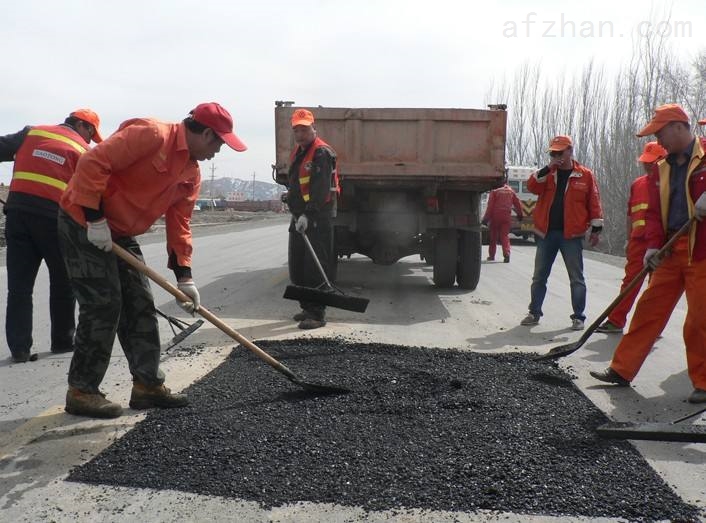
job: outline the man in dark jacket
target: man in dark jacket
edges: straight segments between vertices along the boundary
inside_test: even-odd
[[[313,114],[305,109],[297,109],[292,116],[291,121],[296,146],[290,158],[287,201],[292,217],[289,229],[290,255],[290,275],[293,284],[306,287],[315,288],[323,284],[323,279],[304,242],[303,235],[308,237],[324,270],[330,276],[330,264],[334,262],[332,248],[333,237],[332,217],[338,186],[336,172],[336,155],[332,148],[317,136]],[[315,329],[325,325],[325,305],[312,302],[300,302],[301,311],[293,316],[301,329]]]
[[[90,140],[98,143],[102,140],[98,131],[99,116],[90,109],[80,109],[72,112],[61,125],[28,126],[16,133],[0,137],[0,161],[14,161],[13,175],[7,201],[3,207],[6,215],[5,234],[7,249],[8,294],[6,317],[6,336],[13,363],[18,363],[37,360],[37,355],[30,352],[32,345],[33,286],[43,259],[49,271],[50,287],[51,353],[72,352],[75,332],[75,302],[59,247],[57,232],[58,202],[73,172],[80,155],[88,149]]]

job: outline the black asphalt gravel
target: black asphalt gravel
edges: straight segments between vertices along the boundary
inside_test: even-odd
[[[353,343],[335,339],[303,339],[280,341],[263,341],[258,344],[306,381],[349,387],[351,394],[314,396],[267,366],[242,347],[237,347],[223,364],[187,390],[192,403],[187,409],[152,411],[144,421],[94,459],[70,472],[69,481],[177,490],[251,500],[267,508],[300,501],[325,502],[374,510],[413,508],[469,512],[483,509],[524,514],[622,518],[629,521],[699,521],[698,509],[683,502],[647,464],[629,442],[598,439],[594,428],[608,420],[574,386],[570,377],[553,363],[532,361],[532,355],[514,353],[491,355],[450,350]]]

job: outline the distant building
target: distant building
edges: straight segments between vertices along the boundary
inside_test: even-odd
[[[244,192],[240,191],[231,191],[233,192],[228,192],[226,196],[226,201],[233,201],[235,202],[240,201],[244,201],[246,200],[246,196]]]

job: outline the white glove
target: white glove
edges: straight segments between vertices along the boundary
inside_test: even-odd
[[[658,249],[650,248],[646,250],[643,260],[643,266],[648,268],[648,270],[655,270],[659,264],[661,260],[654,255],[658,252]]]
[[[106,252],[110,252],[112,249],[112,241],[111,232],[106,219],[104,218],[97,221],[87,222],[87,239],[97,248]]]
[[[177,282],[177,288],[190,298],[192,301],[182,302],[177,299],[177,303],[183,310],[192,315],[199,309],[200,303],[200,296],[197,288],[193,280],[186,282]]]
[[[701,221],[706,215],[706,191],[699,196],[699,197],[695,203],[695,211],[694,213],[697,220]]]
[[[307,215],[304,214],[300,215],[295,224],[295,227],[296,231],[302,234],[307,230],[308,224],[308,220]]]

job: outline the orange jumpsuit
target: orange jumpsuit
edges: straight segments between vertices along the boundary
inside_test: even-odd
[[[630,284],[643,268],[643,261],[647,246],[645,238],[645,217],[648,204],[648,175],[639,176],[632,184],[628,204],[628,216],[630,221],[631,229],[627,247],[625,273],[620,290],[620,293]],[[607,318],[613,325],[622,328],[626,325],[626,318],[640,290],[642,284],[642,280],[615,308]]]
[[[664,258],[653,274],[648,287],[639,299],[627,334],[623,336],[614,353],[610,368],[629,381],[634,379],[660,333],[667,323],[672,311],[684,292],[688,308],[683,330],[689,377],[695,389],[706,390],[706,322],[703,317],[703,312],[706,308],[706,221],[696,223],[685,236],[676,242],[670,255]],[[649,202],[646,217],[647,248],[657,248],[665,243],[667,234],[667,222],[670,202],[669,195],[669,180],[671,168],[667,161],[661,160],[653,173],[657,176],[653,183],[649,183]],[[686,181],[688,214],[693,217],[695,200],[706,190],[706,139],[696,139],[688,165]]]
[[[501,244],[504,257],[510,256],[510,248],[509,233],[511,221],[511,212],[513,207],[519,219],[523,215],[520,201],[513,189],[507,184],[490,192],[486,211],[483,218],[483,222],[489,222],[489,258],[494,259],[498,240]]]

